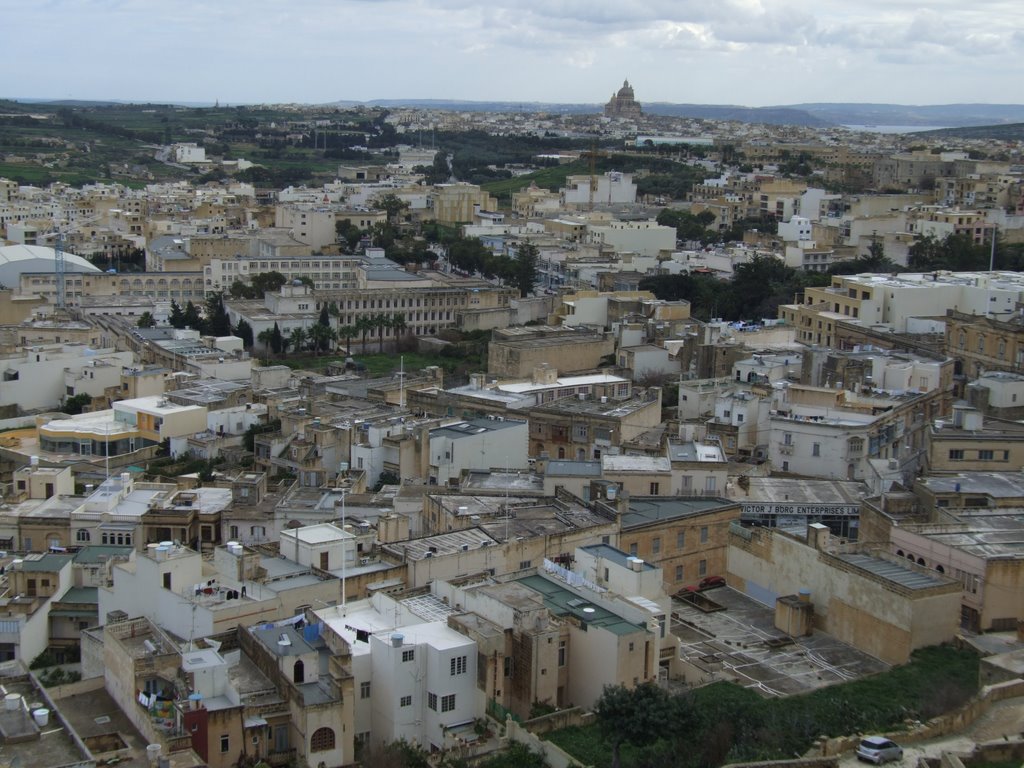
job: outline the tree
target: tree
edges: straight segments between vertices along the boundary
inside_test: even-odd
[[[324,325],[317,323],[312,326],[308,332],[308,337],[312,348],[319,354],[324,351],[328,350],[337,337],[333,328],[328,325]]]
[[[296,353],[301,352],[309,338],[307,331],[301,327],[296,327],[291,330],[287,341]]]
[[[61,410],[65,413],[72,415],[81,414],[86,407],[92,404],[92,398],[89,394],[83,393],[66,398]]]
[[[206,334],[219,337],[230,335],[232,330],[230,320],[224,305],[222,294],[215,294],[208,297],[206,303],[206,315],[205,330]]]
[[[287,282],[287,278],[281,273],[273,270],[265,273],[259,273],[253,276],[250,280],[254,294],[249,298],[258,298],[262,299],[267,292],[273,292],[278,290]]]
[[[363,315],[356,319],[355,327],[361,336],[361,351],[365,354],[366,344],[366,336],[374,327],[371,317]]]
[[[136,325],[140,328],[151,328],[156,325],[156,321],[152,314],[148,311],[145,311],[139,318]]]
[[[338,328],[336,333],[338,338],[345,338],[345,348],[347,356],[351,354],[351,338],[359,334],[360,330],[358,327],[351,325],[345,325]]]
[[[274,329],[267,328],[263,330],[256,336],[256,340],[260,343],[264,350],[278,352],[279,350],[274,350]]]
[[[379,345],[379,353],[383,355],[383,347],[385,330],[390,327],[390,318],[386,315],[382,313],[376,313],[371,318],[372,329],[376,331],[378,335]]]
[[[395,224],[400,213],[408,208],[409,204],[399,198],[393,193],[388,193],[378,197],[372,201],[371,206],[377,210],[384,210],[387,214],[388,223]]]
[[[511,276],[511,281],[518,289],[522,298],[530,294],[537,279],[537,266],[539,258],[538,249],[533,245],[528,243],[520,246],[517,251],[516,261]]]
[[[234,335],[242,339],[244,348],[248,350],[252,348],[254,340],[253,335],[253,330],[250,324],[244,318],[240,318],[233,330]]]
[[[621,747],[625,742],[640,746],[646,743],[657,741],[664,733],[667,722],[677,726],[677,706],[668,693],[653,683],[647,682],[630,689],[622,685],[606,686],[594,709],[605,739],[610,742],[612,750],[612,768],[621,768]]]
[[[172,300],[170,309],[169,320],[171,326],[178,329],[182,329],[187,325],[184,313],[180,305],[176,301]]]
[[[202,331],[204,326],[201,316],[195,306],[190,299],[187,303],[183,313],[184,327]]]

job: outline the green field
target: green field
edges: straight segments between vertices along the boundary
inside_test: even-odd
[[[488,183],[481,185],[483,189],[496,197],[501,201],[510,202],[512,194],[528,187],[533,182],[539,187],[554,191],[565,185],[566,178],[570,175],[589,174],[589,165],[581,160],[572,163],[546,168],[527,174],[508,179]]]
[[[676,726],[666,722],[665,738],[642,747],[623,747],[622,768],[663,765],[684,768],[719,765],[727,762],[777,760],[804,754],[818,737],[905,729],[906,720],[925,720],[958,707],[977,691],[979,658],[974,652],[943,645],[915,651],[911,662],[878,675],[793,697],[765,699],[751,690],[728,683],[718,683],[694,690],[690,695],[687,721]],[[569,753],[581,764],[609,768],[612,755],[597,723],[590,726],[569,728],[549,733],[547,738]]]

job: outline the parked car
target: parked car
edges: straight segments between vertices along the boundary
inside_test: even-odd
[[[709,576],[704,578],[700,581],[698,586],[701,591],[726,585],[726,581],[724,577],[720,576]]]
[[[857,759],[874,763],[878,765],[892,761],[903,760],[903,749],[893,741],[879,736],[871,736],[863,738],[856,750]]]

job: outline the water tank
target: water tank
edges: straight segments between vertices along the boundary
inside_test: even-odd
[[[20,694],[14,693],[7,693],[4,698],[4,707],[6,711],[16,711],[20,709],[22,698]]]
[[[399,648],[403,646],[404,642],[404,635],[400,633],[392,633],[390,637],[391,643],[394,648]]]
[[[146,753],[148,761],[151,765],[155,765],[162,751],[162,745],[157,743],[149,744],[146,748]]]
[[[798,598],[800,602],[809,603],[811,600],[811,591],[806,588],[801,588],[798,592]]]
[[[39,466],[39,456],[35,455],[31,456],[30,457],[30,466],[35,467]]]
[[[49,708],[41,707],[32,711],[33,718],[37,726],[41,728],[46,727],[49,721],[50,712]]]
[[[607,500],[612,501],[616,500],[617,490],[617,486],[609,486],[606,491],[606,496]]]

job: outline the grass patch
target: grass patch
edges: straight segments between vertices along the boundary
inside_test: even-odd
[[[918,650],[908,664],[875,676],[788,698],[764,699],[752,691],[726,682],[697,689],[689,696],[692,717],[677,729],[666,723],[665,738],[641,748],[623,749],[623,768],[638,768],[642,765],[713,766],[736,761],[778,760],[802,755],[819,735],[836,736],[861,732],[883,732],[901,729],[907,720],[925,720],[964,704],[977,690],[979,656],[973,652],[943,645]],[[600,724],[554,731],[546,736],[582,764],[604,768],[610,765],[610,750],[603,740]]]
[[[589,166],[586,162],[575,162],[546,168],[530,173],[508,179],[491,182],[481,185],[482,189],[488,192],[501,200],[510,201],[512,194],[530,186],[531,182],[541,188],[556,191],[565,184],[565,180],[570,175],[589,174]]]
[[[464,357],[453,357],[437,354],[425,354],[414,352],[399,353],[354,354],[351,359],[365,367],[364,373],[368,377],[382,377],[399,371],[404,363],[404,370],[409,373],[418,371],[428,366],[438,366],[450,374],[460,368],[483,370],[485,363],[481,355],[468,355]],[[268,359],[270,364],[283,364],[295,370],[325,371],[331,363],[343,364],[346,356],[330,355],[315,356],[302,354]]]

